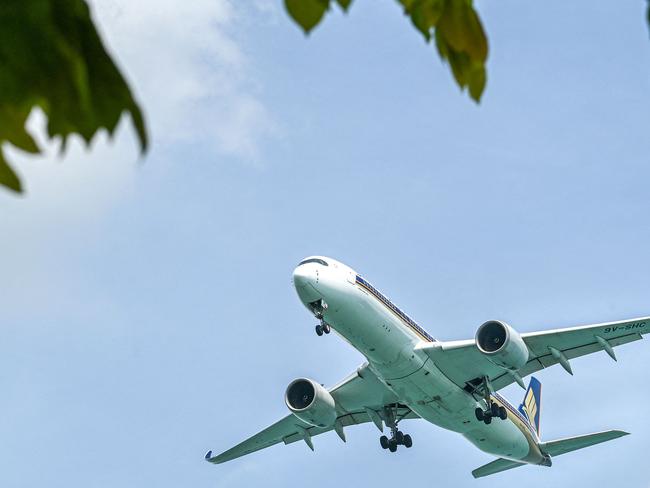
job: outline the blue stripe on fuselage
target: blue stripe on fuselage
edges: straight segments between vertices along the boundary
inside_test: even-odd
[[[375,288],[367,281],[359,275],[356,275],[356,283],[362,287],[371,294],[396,315],[414,332],[422,338],[430,342],[435,342],[437,341],[413,320],[396,306],[391,301]]]

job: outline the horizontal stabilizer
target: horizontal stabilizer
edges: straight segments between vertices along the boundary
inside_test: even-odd
[[[475,478],[479,478],[494,474],[521,466],[522,466],[526,463],[520,463],[513,461],[501,458],[494,461],[476,469],[471,473]]]
[[[630,434],[626,432],[617,430],[606,431],[541,443],[540,447],[543,452],[553,457],[619,438]],[[473,478],[480,478],[521,466],[526,464],[500,458],[494,461],[472,471]]]
[[[626,432],[617,430],[611,430],[602,432],[573,437],[546,442],[539,444],[542,451],[551,456],[557,456],[581,449],[601,443],[616,439],[630,434]]]

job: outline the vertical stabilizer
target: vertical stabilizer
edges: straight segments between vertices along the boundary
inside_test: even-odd
[[[540,425],[541,403],[541,383],[535,378],[532,376],[522,404],[519,406],[519,410],[528,420],[537,433],[538,437],[540,436]]]

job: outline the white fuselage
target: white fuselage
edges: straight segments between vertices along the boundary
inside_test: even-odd
[[[538,448],[538,438],[516,409],[498,395],[493,395],[493,402],[506,407],[509,416],[506,421],[493,422],[489,426],[475,420],[475,408],[485,408],[485,403],[447,379],[426,354],[415,347],[420,343],[436,341],[369,283],[350,268],[330,258],[313,257],[311,262],[299,265],[294,272],[294,284],[301,301],[311,310],[311,304],[322,299],[328,306],[323,312],[324,320],[340,335],[367,358],[369,366],[379,379],[410,409],[424,419],[441,427],[460,433],[480,449],[496,456],[533,464],[540,464],[544,457]]]

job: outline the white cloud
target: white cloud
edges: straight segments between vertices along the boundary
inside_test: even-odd
[[[189,1],[167,0],[114,0],[109,2],[93,2],[95,17],[103,33],[107,44],[127,73],[144,106],[155,143],[164,145],[180,141],[205,144],[217,152],[234,156],[245,161],[257,161],[261,140],[277,133],[276,125],[259,95],[259,84],[252,75],[248,59],[235,37],[238,24],[242,21],[236,8],[228,0],[195,0]]]

